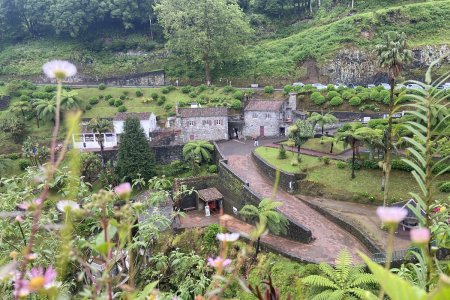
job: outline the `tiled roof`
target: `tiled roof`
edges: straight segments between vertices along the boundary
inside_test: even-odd
[[[205,108],[182,108],[178,109],[178,115],[183,118],[202,117],[226,116],[228,115],[228,111],[226,107],[209,107]]]
[[[208,202],[221,199],[223,198],[223,195],[215,188],[206,188],[208,189],[199,190],[198,193],[199,198],[206,202]]]
[[[150,112],[142,112],[138,113],[126,112],[120,112],[116,114],[114,118],[114,121],[124,121],[129,117],[135,117],[139,119],[140,120],[149,120],[152,113]]]
[[[280,111],[284,101],[263,100],[252,100],[251,102],[250,100],[244,110],[247,111],[276,111],[276,112]]]

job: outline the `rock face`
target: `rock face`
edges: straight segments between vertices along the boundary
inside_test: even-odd
[[[333,60],[325,64],[320,70],[320,81],[323,82],[366,85],[364,84],[388,82],[386,71],[378,67],[375,54],[364,50],[353,48],[348,49],[344,49],[338,52]],[[448,55],[442,64],[450,64],[450,59],[448,56],[450,53],[450,45],[437,45],[435,46],[425,46],[413,49],[413,61],[410,65],[405,67],[405,76],[409,79],[419,79],[413,70],[426,70],[430,63],[439,58]]]

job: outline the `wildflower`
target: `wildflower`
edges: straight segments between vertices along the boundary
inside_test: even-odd
[[[208,258],[208,265],[209,265],[214,268],[223,268],[231,264],[231,259],[223,259],[223,258],[219,256],[214,259],[215,258],[211,258],[213,257]]]
[[[217,239],[219,239],[221,241],[229,242],[233,242],[237,240],[239,238],[240,234],[238,233],[218,233],[217,235]]]
[[[121,198],[127,198],[131,193],[131,186],[129,182],[125,182],[125,183],[120,184],[114,188],[114,192]]]
[[[41,267],[36,268],[32,268],[28,274],[29,279],[29,287],[30,291],[38,291],[42,289],[47,289],[53,286],[56,278],[56,271],[51,267],[53,266],[49,266],[44,273],[44,269]]]
[[[410,232],[411,239],[414,243],[423,245],[428,243],[430,239],[430,231],[426,228],[414,228],[416,229],[412,229]]]
[[[25,280],[17,279],[19,280],[15,280],[14,287],[14,295],[19,298],[25,297],[29,295],[30,291],[29,286],[29,281]]]
[[[24,221],[24,220],[21,215],[17,215],[15,218],[15,220],[19,223],[25,222]]]
[[[43,70],[46,76],[51,79],[55,78],[59,80],[62,80],[68,77],[70,77],[74,76],[77,72],[76,66],[67,61],[59,60],[54,60],[49,62],[48,62],[43,65]]]
[[[28,260],[34,260],[39,256],[35,253],[31,253],[26,256]]]
[[[80,208],[79,204],[73,201],[69,200],[60,200],[56,205],[57,209],[62,212],[64,212],[67,210],[77,210]]]
[[[395,225],[399,223],[407,216],[408,212],[406,209],[398,207],[378,207],[376,212],[378,216],[384,224],[391,225]]]

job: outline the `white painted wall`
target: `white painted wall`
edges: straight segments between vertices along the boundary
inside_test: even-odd
[[[144,133],[145,133],[147,137],[149,137],[149,133],[155,131],[157,128],[156,116],[152,113],[150,116],[149,120],[140,120],[141,127],[144,129]],[[117,134],[122,134],[124,131],[124,125],[125,121],[113,121],[114,131]]]

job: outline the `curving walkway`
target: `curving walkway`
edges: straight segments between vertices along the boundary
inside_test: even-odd
[[[278,189],[275,195],[275,199],[284,203],[280,209],[284,214],[297,220],[297,221],[310,229],[315,239],[311,244],[302,244],[281,239],[278,241],[282,244],[277,246],[281,251],[290,252],[295,252],[299,257],[303,257],[310,261],[317,261],[333,262],[340,250],[348,249],[356,259],[358,250],[368,254],[368,250],[352,235],[324,217],[320,214],[292,195]],[[229,166],[238,174],[248,181],[252,190],[264,197],[271,197],[273,190],[273,184],[262,175],[258,171],[251,158],[250,154],[226,154]]]

